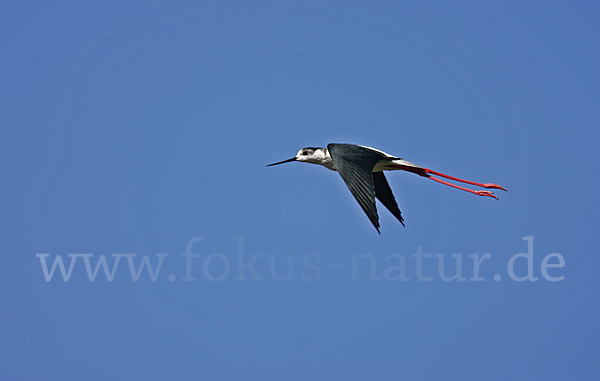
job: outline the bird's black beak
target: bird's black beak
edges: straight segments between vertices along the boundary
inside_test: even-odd
[[[290,162],[298,160],[295,157],[282,161],[266,165],[268,166],[272,166],[281,164]]]

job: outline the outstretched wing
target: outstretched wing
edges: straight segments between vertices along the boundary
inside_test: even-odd
[[[384,175],[383,171],[372,173],[374,183],[375,195],[378,200],[396,217],[403,226],[405,226],[403,217],[390,187],[385,176]]]
[[[375,228],[380,233],[378,216],[375,201],[376,193],[372,170],[376,163],[385,156],[381,153],[363,147],[350,144],[329,144],[327,147],[335,166],[351,192]]]

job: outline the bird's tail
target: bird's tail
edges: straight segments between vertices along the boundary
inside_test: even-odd
[[[384,163],[384,170],[402,170],[414,173],[421,176],[428,177],[427,170],[426,168],[419,166],[413,163],[407,161],[401,158],[392,158],[389,163]]]

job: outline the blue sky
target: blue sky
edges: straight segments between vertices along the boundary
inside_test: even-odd
[[[600,308],[597,303],[597,196],[599,104],[598,5],[594,2],[343,2],[156,2],[22,2],[4,6],[0,16],[1,169],[4,177],[1,218],[2,252],[1,379],[369,379],[377,378],[490,380],[597,377]],[[319,167],[294,163],[268,169],[263,165],[290,157],[302,146],[324,146],[332,141],[371,145],[416,163],[457,176],[502,184],[510,190],[499,201],[473,196],[400,171],[387,175],[407,223],[405,229],[380,205],[382,236],[376,233],[337,174]],[[47,253],[50,266],[58,254],[89,253],[93,266],[102,255],[112,264],[114,253],[145,255],[156,265],[156,254],[166,254],[155,282],[145,273],[133,282],[124,256],[111,282],[101,274],[91,283],[80,256],[68,281],[57,276],[46,282],[38,254]],[[492,254],[480,269],[485,281],[441,281],[433,256],[422,267],[432,281],[418,281],[413,267],[418,246],[424,253],[462,256],[466,278],[472,277],[470,254]],[[512,255],[527,251],[528,236],[532,236],[534,281],[513,282],[506,271]],[[390,281],[384,277],[392,253],[405,257],[408,281]],[[540,275],[544,256],[559,252],[566,265],[548,271],[565,279],[551,283]],[[196,236],[193,281],[183,281],[186,245]],[[239,255],[247,262],[255,255],[259,281],[248,272],[236,281]],[[276,280],[271,265],[283,274],[292,265],[295,280]],[[364,258],[352,267],[358,253],[375,259],[376,280],[369,280],[372,262]],[[519,260],[514,272],[526,274],[525,260]]]

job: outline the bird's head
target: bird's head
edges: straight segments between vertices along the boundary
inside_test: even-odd
[[[289,162],[296,161],[325,165],[331,161],[331,157],[325,148],[315,147],[305,147],[298,151],[295,157],[282,161],[273,163],[266,166],[272,166]]]

